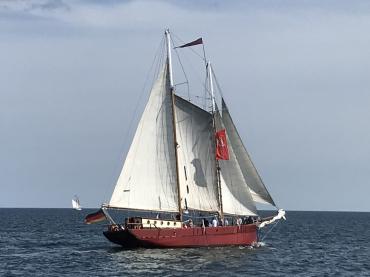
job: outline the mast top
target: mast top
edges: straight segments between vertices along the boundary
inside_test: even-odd
[[[167,47],[168,65],[169,76],[171,91],[174,87],[173,79],[172,66],[171,47],[171,40],[170,33],[169,29],[166,29],[165,32],[166,41]]]
[[[209,88],[211,96],[212,102],[212,113],[214,114],[216,110],[216,105],[214,93],[213,80],[213,75],[212,71],[211,62],[208,60],[206,64],[208,74],[209,82]]]

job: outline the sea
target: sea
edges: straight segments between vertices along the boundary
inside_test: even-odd
[[[255,247],[209,247],[189,249],[145,249],[125,250],[107,241],[102,233],[105,227],[104,222],[88,226],[83,223],[84,217],[95,210],[75,211],[71,209],[15,209],[1,208],[0,213],[0,276],[161,276],[370,276],[370,213],[342,212],[309,212],[287,211],[287,220],[260,231],[260,244]]]

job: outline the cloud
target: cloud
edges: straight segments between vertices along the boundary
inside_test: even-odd
[[[367,34],[370,27],[369,2],[362,1],[262,1],[78,1],[33,0],[29,1],[0,1],[0,62],[0,101],[1,146],[0,167],[7,170],[2,176],[12,193],[12,187],[22,186],[29,191],[36,190],[40,198],[51,199],[45,195],[45,187],[49,195],[56,189],[69,200],[70,195],[81,192],[72,190],[79,188],[93,192],[85,198],[89,206],[98,205],[102,195],[109,195],[102,188],[114,183],[120,169],[123,150],[129,143],[122,140],[135,105],[146,73],[164,28],[169,26],[187,42],[202,35],[206,43],[207,56],[211,59],[237,126],[266,182],[281,205],[290,208],[299,207],[290,200],[302,193],[314,195],[324,185],[329,193],[317,196],[323,208],[330,208],[329,191],[340,190],[344,193],[348,184],[360,188],[369,179],[370,132],[365,119],[370,117],[370,82],[367,75],[370,69],[370,39]],[[17,203],[17,197],[3,196],[2,203]],[[367,203],[365,197],[347,204],[354,209],[359,202]],[[310,208],[310,199],[300,204],[299,208]],[[197,73],[204,74],[203,64],[199,64]],[[187,49],[182,52],[186,68]],[[32,199],[26,199],[28,205],[32,205]],[[45,176],[44,172],[52,172],[51,176]],[[55,198],[45,205],[53,205]],[[56,204],[63,207],[62,199]],[[187,66],[188,71],[197,71]]]
[[[2,0],[0,3],[0,11],[16,14],[31,15],[37,17],[58,20],[75,25],[110,28],[128,28],[133,27],[150,28],[149,24],[153,22],[160,23],[164,25],[175,25],[181,22],[185,24],[187,23],[198,24],[202,23],[201,17],[213,17],[220,22],[225,19],[222,15],[227,15],[227,19],[230,19],[229,15],[232,14],[237,18],[254,17],[262,14],[286,16],[305,16],[309,14],[336,15],[340,14],[369,15],[370,11],[370,3],[365,1],[353,1],[349,4],[348,1],[300,1],[299,3],[295,1],[255,1],[234,1],[230,2],[213,0],[203,1],[184,1],[180,0],[176,1],[163,0],[153,1],[144,0],[132,1],[119,1],[115,0],[107,1],[87,1],[75,0],[66,2],[62,0]],[[226,21],[224,25],[229,25]]]
[[[3,10],[15,12],[21,12],[33,14],[39,14],[44,11],[47,13],[57,11],[66,11],[70,10],[70,6],[66,4],[63,0],[33,0],[29,1],[25,0],[0,0],[0,9]]]

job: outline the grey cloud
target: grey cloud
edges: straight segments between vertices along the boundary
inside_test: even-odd
[[[47,1],[39,3],[30,3],[30,7],[24,11],[31,11],[40,9],[42,10],[51,11],[58,10],[69,11],[71,7],[61,0],[47,0]]]
[[[370,210],[367,200],[370,158],[370,130],[368,126],[370,99],[370,85],[368,75],[370,67],[370,40],[367,34],[370,26],[369,5],[367,1],[299,1],[210,1],[195,2],[181,1],[68,1],[69,11],[55,3],[49,9],[38,6],[48,1],[31,1],[36,5],[32,11],[24,12],[23,0],[11,8],[15,13],[4,10],[1,16],[0,87],[0,173],[2,177],[0,206],[68,206],[72,196],[78,193],[84,206],[96,206],[109,198],[130,141],[125,135],[148,69],[164,28],[169,27],[185,41],[202,36],[206,43],[207,56],[211,58],[230,110],[251,154],[267,185],[280,206],[290,209],[327,209]],[[176,80],[180,82],[181,75],[177,71]],[[24,195],[18,196],[18,190],[25,191]],[[347,197],[355,191],[357,197]],[[205,72],[199,63],[200,74]],[[33,17],[22,21],[22,16]],[[184,50],[181,55],[188,57]]]

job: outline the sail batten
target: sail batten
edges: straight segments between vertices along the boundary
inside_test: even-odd
[[[146,106],[141,118],[128,153],[122,170],[111,198],[109,205],[122,208],[144,210],[171,211],[179,211],[177,196],[178,198],[176,176],[176,160],[173,135],[174,131],[172,112],[172,103],[168,64],[166,63],[162,69],[152,89]]]

